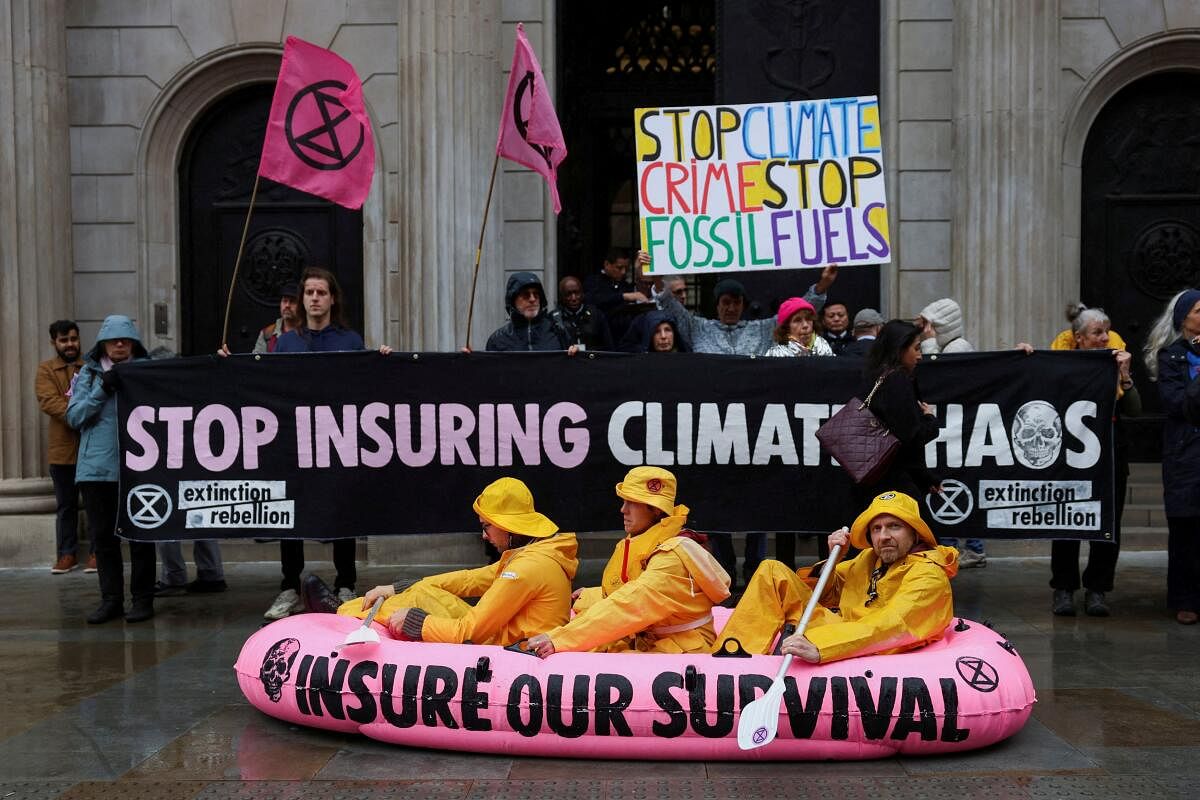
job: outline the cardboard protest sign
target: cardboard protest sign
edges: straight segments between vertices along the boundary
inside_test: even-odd
[[[889,262],[890,251],[878,100],[872,96],[820,100],[699,107],[640,108],[634,111],[642,246],[651,256],[650,275],[719,273]]]

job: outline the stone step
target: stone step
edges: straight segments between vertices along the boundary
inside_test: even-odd
[[[1165,532],[1167,525],[1165,512],[1162,502],[1156,503],[1126,503],[1122,518],[1122,527],[1155,528],[1160,528]]]

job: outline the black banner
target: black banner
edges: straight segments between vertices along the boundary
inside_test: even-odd
[[[364,352],[143,361],[118,367],[122,499],[118,533],[130,539],[147,540],[255,537],[320,538],[477,530],[472,501],[486,484],[501,476],[519,477],[531,487],[538,507],[566,530],[615,530],[621,526],[614,486],[631,466],[656,463],[673,471],[679,479],[678,501],[692,508],[691,523],[697,530],[827,532],[854,520],[849,479],[819,448],[814,432],[854,392],[861,380],[861,361],[832,358],[781,359],[679,354],[391,354]],[[943,482],[945,493],[922,498],[923,514],[940,536],[1106,539],[1113,532],[1113,412],[1116,363],[1109,352],[1024,354],[1013,352],[945,356],[917,367],[923,399],[936,406],[942,433],[926,448],[927,464]]]

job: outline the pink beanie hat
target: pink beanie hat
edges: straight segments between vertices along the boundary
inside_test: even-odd
[[[785,300],[781,305],[777,316],[778,326],[785,326],[794,314],[802,310],[807,310],[811,312],[815,315],[815,308],[807,301],[800,297],[792,297]]]

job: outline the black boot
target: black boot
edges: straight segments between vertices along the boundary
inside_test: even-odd
[[[311,574],[304,579],[302,587],[302,596],[306,611],[313,613],[336,613],[342,603],[328,585],[316,575]]]
[[[111,620],[121,617],[123,612],[122,602],[116,598],[108,597],[104,597],[98,607],[90,614],[86,618],[87,624],[102,624]]]
[[[127,623],[135,623],[145,621],[150,619],[154,616],[153,597],[150,596],[146,597],[138,597],[133,599],[129,612],[124,616]]]

